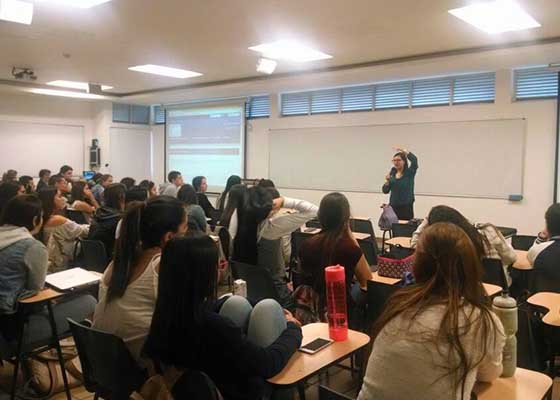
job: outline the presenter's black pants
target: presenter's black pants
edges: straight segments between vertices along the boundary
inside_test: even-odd
[[[410,220],[414,218],[414,215],[413,204],[408,204],[410,205],[393,205],[392,207],[396,214],[399,220]]]

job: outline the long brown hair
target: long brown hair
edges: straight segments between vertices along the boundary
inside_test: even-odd
[[[459,389],[464,393],[467,374],[481,363],[488,351],[488,337],[496,337],[495,331],[497,327],[492,316],[481,281],[483,269],[475,247],[466,233],[453,223],[435,223],[427,228],[422,234],[416,250],[413,271],[416,280],[416,284],[397,290],[389,300],[386,309],[375,324],[372,334],[373,341],[387,324],[401,314],[411,327],[418,316],[431,306],[438,305],[445,305],[445,311],[438,330],[433,336],[425,339],[434,343],[439,354],[449,361],[446,372],[440,379],[451,375],[455,392]],[[471,349],[465,349],[461,339],[468,334],[475,334],[480,351],[480,357],[475,359],[469,355]]]

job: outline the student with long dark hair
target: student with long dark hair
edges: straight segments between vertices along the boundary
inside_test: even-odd
[[[202,232],[206,232],[207,228],[207,223],[204,211],[198,204],[198,199],[197,194],[193,186],[186,184],[181,186],[177,194],[177,198],[184,203],[185,209],[187,211],[188,219],[188,224],[189,230],[194,230]]]
[[[89,225],[81,225],[61,215],[62,210],[64,209],[65,203],[61,195],[60,191],[55,188],[42,189],[38,194],[43,206],[43,214],[44,222],[42,234],[42,238],[43,242],[47,247],[49,259],[49,272],[56,272],[67,268],[69,263],[73,258],[76,239],[87,237],[89,230]]]
[[[33,237],[40,232],[43,223],[41,202],[36,195],[21,195],[10,200],[6,206],[4,214],[0,218],[0,331],[8,340],[17,339],[18,316],[17,311],[18,300],[24,296],[29,295],[41,290],[44,286],[48,265],[48,259],[47,250],[44,245]],[[66,321],[68,317],[80,321],[92,315],[96,300],[90,295],[80,295],[64,301],[57,301],[53,306],[53,312],[57,321],[57,328],[59,333],[67,331],[69,326]],[[51,333],[46,310],[39,308],[27,317],[25,348],[35,348],[34,344],[50,339]]]
[[[272,195],[267,189],[260,187],[251,187],[248,191],[246,204],[238,210],[238,219],[239,223],[232,221],[229,228],[237,227],[234,242],[233,260],[259,266],[267,269],[271,275],[284,308],[292,308],[293,304],[291,292],[287,286],[284,260],[282,246],[282,237],[292,232],[317,215],[318,207],[306,201],[282,197],[273,200]],[[298,212],[278,214],[278,212],[281,208],[292,209]]]
[[[25,194],[25,189],[23,185],[17,181],[11,181],[9,182],[4,182],[0,183],[0,215],[3,209],[9,200],[18,195]]]
[[[233,216],[237,211],[238,208],[243,206],[246,197],[247,189],[245,185],[239,184],[233,186],[230,190],[228,194],[228,200],[223,212],[220,218],[219,223],[220,226],[223,226],[229,229],[231,220]],[[230,230],[230,235],[232,233]],[[232,238],[235,236],[234,234]]]
[[[156,184],[152,181],[148,180],[144,180],[140,182],[138,186],[148,192],[148,198],[156,197],[158,194],[157,188]]]
[[[104,190],[103,195],[105,202],[103,206],[97,209],[93,217],[89,232],[88,239],[101,241],[104,245],[108,260],[113,259],[113,253],[117,226],[123,215],[125,206],[125,194],[126,190],[124,184],[116,183],[109,186]]]
[[[157,285],[161,251],[167,241],[186,232],[187,226],[186,215],[182,203],[176,199],[166,196],[160,196],[146,202],[131,203],[122,221],[120,234],[115,246],[114,259],[106,270],[100,283],[99,296],[99,303],[96,308],[93,327],[122,337],[135,359],[140,359],[140,352],[149,328],[158,294]]]
[[[122,178],[120,182],[121,184],[125,185],[126,189],[129,190],[133,187],[134,187],[136,182],[134,178],[128,177],[124,177],[126,178]]]
[[[207,188],[208,186],[206,177],[202,176],[197,176],[192,179],[192,184],[197,194],[198,199],[198,203],[204,211],[207,218],[212,218],[212,219],[216,218],[216,210],[209,200],[206,194]]]
[[[218,198],[216,202],[220,217],[221,216],[226,206],[230,190],[234,185],[241,184],[241,178],[236,175],[231,175],[228,179],[224,190]]]
[[[413,270],[417,283],[398,290],[389,300],[385,310],[376,323],[372,334],[373,346],[358,400],[375,399],[394,400],[408,398],[419,400],[469,400],[475,380],[488,382],[498,378],[502,371],[502,352],[505,342],[502,324],[489,307],[481,281],[483,270],[477,251],[467,234],[459,227],[450,223],[435,223],[424,231],[418,244]]]
[[[41,169],[39,172],[39,181],[37,185],[36,190],[38,192],[44,188],[48,187],[51,174],[51,171],[47,169]]]
[[[85,181],[79,181],[73,183],[71,191],[71,203],[69,207],[71,209],[82,212],[87,222],[91,222],[94,212],[99,208],[99,204],[95,198],[91,190]]]
[[[351,327],[357,327],[357,305],[355,299],[351,296],[352,283],[355,275],[360,287],[367,288],[367,281],[371,279],[371,272],[368,264],[359,246],[350,229],[350,206],[348,200],[343,194],[334,192],[327,195],[321,200],[318,213],[318,218],[321,225],[321,231],[307,240],[301,245],[299,253],[300,267],[303,274],[303,283],[311,287],[317,296],[316,310],[320,319],[325,322],[326,300],[324,273],[326,266],[339,265],[345,267],[347,299],[347,308]]]
[[[301,343],[302,336],[300,327],[291,314],[284,312],[278,303],[271,299],[263,300],[253,307],[243,297],[233,296],[224,302],[220,310],[216,310],[218,250],[212,239],[205,235],[196,235],[188,237],[175,238],[168,242],[162,253],[159,276],[158,297],[148,337],[144,349],[146,356],[165,371],[171,366],[180,371],[191,369],[202,371],[209,376],[226,399],[262,399],[267,390],[265,380],[280,372]]]
[[[447,206],[440,205],[432,208],[427,218],[419,225],[417,229],[413,234],[411,241],[411,247],[415,247],[424,229],[429,225],[439,222],[449,222],[458,226],[466,232],[473,242],[478,254],[481,259],[485,258],[499,260],[502,262],[504,272],[508,285],[511,285],[511,279],[509,273],[508,267],[516,261],[517,255],[512,247],[495,226],[489,223],[479,224],[473,224],[457,210]]]
[[[400,220],[409,220],[414,218],[414,211],[413,207],[415,199],[414,190],[415,177],[418,169],[418,159],[414,154],[404,149],[396,148],[397,153],[393,157],[393,167],[390,172],[385,178],[385,182],[382,187],[382,191],[386,194],[391,193],[389,203],[392,207]],[[410,165],[407,163],[410,159]]]

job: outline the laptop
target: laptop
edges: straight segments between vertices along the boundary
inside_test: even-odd
[[[94,284],[100,281],[102,275],[80,268],[73,268],[67,270],[47,275],[46,278],[46,283],[50,286],[58,290],[63,291],[70,290],[79,287]]]

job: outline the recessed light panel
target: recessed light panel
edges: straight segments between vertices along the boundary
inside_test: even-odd
[[[48,85],[67,88],[78,89],[83,90],[87,90],[90,88],[89,87],[88,83],[82,82],[69,81],[61,80],[57,80],[55,81],[47,82],[46,84]],[[113,87],[111,86],[102,85],[101,87],[103,91],[113,89]]]
[[[282,60],[296,62],[307,62],[332,58],[332,56],[302,44],[293,40],[280,40],[275,42],[262,44],[261,45],[249,47],[249,49],[261,53],[263,57],[275,60]]]
[[[37,0],[35,1],[45,2],[64,5],[73,7],[82,8],[91,8],[108,2],[112,0]]]
[[[31,24],[33,15],[33,4],[29,2],[17,0],[0,0],[0,20],[30,25]]]
[[[541,26],[536,20],[525,11],[513,0],[497,0],[489,2],[477,3],[465,7],[449,10],[448,12],[458,18],[474,26],[479,29],[491,34],[535,28]]]
[[[56,96],[76,98],[89,99],[106,99],[106,97],[104,96],[94,94],[77,92],[60,90],[44,89],[38,88],[30,89],[29,91],[36,94]]]
[[[187,70],[169,67],[150,64],[145,65],[141,65],[128,68],[129,70],[164,76],[177,78],[184,79],[203,75],[200,73]]]

